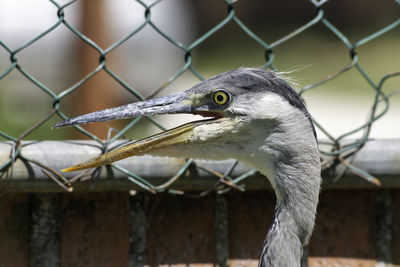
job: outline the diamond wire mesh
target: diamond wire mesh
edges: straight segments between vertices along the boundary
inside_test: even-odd
[[[0,75],[0,80],[15,71],[20,73],[33,84],[51,97],[52,101],[52,111],[19,136],[10,136],[0,125],[0,136],[9,141],[10,145],[10,158],[0,166],[0,175],[4,180],[11,177],[14,162],[18,159],[22,160],[26,165],[35,164],[41,167],[46,175],[65,189],[70,190],[72,182],[61,175],[58,171],[46,166],[34,159],[24,157],[21,152],[25,146],[20,142],[51,118],[57,115],[64,120],[69,117],[60,110],[66,97],[77,90],[90,79],[102,70],[139,100],[146,98],[125,81],[106,64],[106,59],[109,54],[131,38],[135,38],[145,27],[150,27],[174,46],[182,51],[184,56],[184,65],[159,88],[148,97],[153,97],[173,83],[186,72],[192,72],[200,81],[203,77],[192,64],[192,52],[203,43],[229,23],[234,23],[258,45],[265,49],[265,64],[260,68],[278,70],[274,64],[275,54],[274,49],[314,26],[320,23],[348,48],[350,63],[321,80],[303,87],[299,92],[302,95],[313,89],[317,88],[341,75],[354,67],[374,91],[374,100],[370,108],[368,117],[366,121],[341,135],[336,137],[324,128],[323,124],[314,120],[315,124],[322,132],[328,140],[323,142],[325,146],[321,153],[325,156],[322,165],[323,169],[328,168],[337,163],[342,163],[353,172],[372,183],[379,184],[379,180],[345,160],[361,149],[368,139],[374,122],[383,116],[390,108],[390,98],[396,91],[390,94],[385,93],[383,88],[389,79],[400,75],[400,71],[389,73],[380,78],[378,82],[374,81],[360,63],[357,48],[371,42],[400,25],[400,18],[379,30],[368,35],[353,43],[333,24],[324,16],[324,5],[327,1],[310,0],[316,12],[316,16],[303,25],[273,42],[266,41],[252,31],[236,14],[235,1],[225,0],[227,11],[226,17],[192,43],[187,46],[176,40],[162,30],[152,19],[152,9],[163,0],[158,0],[149,5],[140,0],[136,0],[144,9],[144,19],[141,25],[108,47],[103,49],[67,21],[64,9],[77,1],[69,1],[61,5],[53,0],[49,0],[57,9],[57,22],[35,37],[17,48],[12,49],[0,39],[0,46],[9,56],[10,61],[9,65]],[[99,62],[96,68],[76,83],[57,94],[52,88],[48,87],[30,73],[19,61],[19,53],[40,40],[63,25],[98,53]],[[222,174],[195,163],[189,159],[179,171],[165,183],[160,185],[154,185],[145,179],[113,163],[112,167],[126,174],[129,180],[144,189],[153,192],[166,192],[176,194],[186,194],[173,189],[173,183],[187,171],[190,166],[195,165],[195,167],[212,174],[217,178],[215,185],[209,190],[202,192],[198,196],[204,195],[214,190],[223,193],[233,188],[245,190],[240,184],[247,178],[254,174],[255,169],[238,177],[229,177],[236,164],[234,164]],[[163,124],[152,118],[135,118],[111,138],[105,141],[101,140],[95,135],[79,126],[73,126],[79,131],[98,143],[103,153],[109,149],[117,139],[123,137],[125,133],[143,119],[147,119],[159,128],[164,130]],[[351,142],[343,142],[345,138],[357,132],[361,132],[361,137]],[[89,173],[93,177],[99,174],[99,168]],[[82,174],[71,180],[80,180]],[[383,105],[382,109],[378,112],[378,105]],[[395,1],[400,5],[400,0]]]

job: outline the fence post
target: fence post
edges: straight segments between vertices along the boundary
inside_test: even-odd
[[[147,246],[146,237],[146,215],[144,205],[145,207],[146,197],[145,193],[136,193],[134,196],[130,196],[129,200],[130,208],[130,225],[129,227],[130,231],[130,235],[129,242],[130,240],[129,262],[129,266],[132,267],[144,266],[146,263],[146,244]]]
[[[215,260],[216,266],[220,267],[224,267],[229,266],[229,231],[228,226],[229,228],[228,221],[228,205],[225,195],[215,194],[214,209],[214,221],[215,243],[215,249],[216,255]]]
[[[391,193],[390,189],[385,189],[377,191],[376,200],[375,214],[376,218],[376,244],[377,262],[376,266],[383,267],[390,263],[392,259],[392,221],[393,215],[391,199]]]
[[[108,107],[117,105],[113,100],[112,95],[116,93],[112,90],[111,78],[106,74],[104,70],[100,70],[98,73],[81,85],[77,93],[80,94],[76,103],[74,115],[84,114]],[[109,31],[106,30],[107,26],[107,21],[105,18],[107,11],[104,0],[96,1],[94,0],[82,1],[82,33],[95,42],[100,48],[104,49],[109,39]],[[81,45],[79,49],[80,64],[80,78],[84,77],[96,69],[100,62],[101,56],[95,48],[85,43]],[[97,136],[103,139],[107,138],[107,132],[105,126],[100,124],[89,124],[84,127]],[[87,138],[76,131],[77,138]]]
[[[60,194],[33,194],[31,200],[29,231],[29,241],[28,264],[29,267],[55,267],[60,266]]]

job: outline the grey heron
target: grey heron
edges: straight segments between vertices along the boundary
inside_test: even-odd
[[[261,251],[259,266],[300,266],[303,248],[308,242],[314,226],[321,179],[319,154],[314,127],[307,109],[298,95],[285,80],[275,73],[255,68],[241,68],[220,74],[202,82],[183,92],[158,98],[141,101],[80,116],[58,123],[56,127],[134,117],[161,114],[187,113],[201,115],[208,118],[192,122],[129,144],[77,165],[67,168],[62,171],[75,171],[105,165],[130,156],[148,154],[160,156],[187,157],[220,160],[234,158],[255,168],[267,177],[275,192],[277,200],[273,222],[269,229]]]

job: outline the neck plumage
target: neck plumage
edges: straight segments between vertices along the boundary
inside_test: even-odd
[[[296,266],[300,267],[301,256],[302,256],[303,245],[296,233],[298,230],[295,226],[296,224],[291,215],[284,207],[277,206],[274,220],[270,228],[267,236],[264,242],[259,263],[259,267],[283,266],[286,267]]]
[[[286,161],[283,160],[277,161],[274,167],[275,173],[270,181],[275,191],[277,198],[277,202],[274,219],[264,243],[261,254],[259,267],[276,266],[300,266],[303,248],[308,242],[312,232],[314,225],[320,187],[320,168],[318,156],[306,158],[299,156]]]

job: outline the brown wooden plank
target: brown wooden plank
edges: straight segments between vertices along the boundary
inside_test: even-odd
[[[210,196],[204,198],[194,199],[178,196],[160,194],[149,196],[149,199],[146,210],[147,230],[147,264],[151,266],[166,265],[178,266],[191,263],[190,264],[194,266],[202,266],[202,264],[209,264],[214,262],[215,247],[214,242],[213,217],[213,198]]]
[[[263,242],[267,234],[268,230],[273,218],[275,203],[275,196],[273,191],[268,190],[264,191],[247,192],[243,193],[235,192],[228,195],[229,212],[230,258],[230,266],[254,266],[260,255]]]
[[[392,200],[393,217],[393,221],[392,225],[393,229],[392,234],[393,232],[392,241],[392,253],[393,251],[392,259],[392,263],[400,266],[400,190],[398,189],[394,189],[391,194]]]
[[[28,239],[29,217],[29,195],[23,194],[6,194],[1,196],[0,197],[0,266],[4,266],[23,267],[28,265]]]
[[[129,197],[127,193],[117,193],[109,192],[107,193],[69,194],[64,194],[62,198],[61,211],[62,220],[61,241],[61,264],[63,267],[70,266],[128,266],[129,244]]]
[[[332,190],[321,193],[315,229],[311,239],[309,254],[312,257],[327,257],[368,259],[375,260],[376,256],[375,237],[375,214],[376,194],[376,190]]]
[[[346,258],[324,257],[310,257],[308,263],[308,267],[330,267],[334,266],[341,267],[376,267],[376,260],[370,259],[347,258]]]

